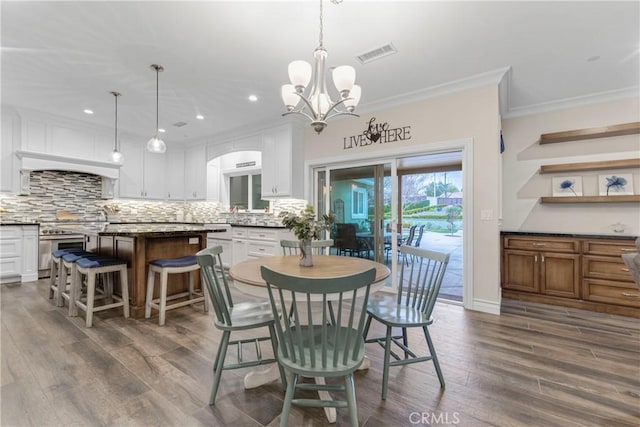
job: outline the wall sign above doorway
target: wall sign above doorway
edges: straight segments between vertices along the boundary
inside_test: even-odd
[[[344,137],[343,142],[343,149],[345,150],[368,146],[376,144],[384,144],[394,142],[409,140],[411,139],[411,126],[407,126],[392,128],[388,122],[377,123],[375,117],[371,117],[362,133],[352,136]]]

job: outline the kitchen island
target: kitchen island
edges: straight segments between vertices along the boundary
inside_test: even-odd
[[[85,236],[85,246],[86,250],[127,260],[128,266],[128,277],[131,315],[134,318],[143,318],[144,314],[148,265],[150,261],[163,258],[174,258],[193,255],[206,247],[207,235],[216,231],[215,227],[186,224],[158,223],[139,223],[137,224],[109,224],[99,227],[79,229]],[[169,274],[168,287],[168,295],[179,293],[188,289],[188,274]],[[154,298],[158,297],[159,287],[156,287]],[[196,283],[196,288],[200,287],[199,274]],[[119,283],[116,283],[116,289],[119,290]]]

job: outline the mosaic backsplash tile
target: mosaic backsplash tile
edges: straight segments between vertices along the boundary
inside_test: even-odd
[[[207,223],[226,222],[230,223],[275,225],[280,223],[277,217],[281,211],[302,210],[308,202],[298,199],[278,199],[273,201],[270,213],[251,213],[245,212],[233,213],[223,208],[219,202],[203,201],[186,202],[121,199],[102,199],[102,178],[96,175],[64,171],[48,171],[32,171],[30,175],[30,195],[22,196],[0,194],[0,222],[48,222],[57,221],[56,214],[61,210],[78,217],[78,221],[141,222],[186,222]]]

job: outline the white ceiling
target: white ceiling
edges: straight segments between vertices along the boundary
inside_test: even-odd
[[[148,66],[154,62],[163,65],[166,71],[160,74],[160,126],[168,129],[164,138],[170,146],[260,123],[281,121],[280,86],[287,82],[287,64],[296,58],[311,61],[312,52],[318,43],[318,0],[310,1],[271,1],[59,2],[1,1],[1,38],[2,104],[42,111],[113,128],[114,106],[111,90],[124,94],[119,100],[119,129],[124,132],[151,137],[155,126],[155,74]],[[557,101],[600,93],[615,96],[637,92],[640,72],[639,60],[640,2],[483,2],[369,1],[345,0],[340,5],[324,2],[324,45],[329,52],[328,66],[353,64],[363,91],[360,112],[397,100],[398,95],[414,93],[479,74],[512,67],[508,76],[507,111],[519,111]],[[356,60],[357,55],[390,42],[397,48],[398,54],[363,65]],[[248,94],[257,94],[259,102],[249,103]],[[90,117],[81,112],[88,107],[96,112]],[[180,129],[171,125],[180,121],[188,123]],[[206,117],[202,122],[194,119],[198,112]]]

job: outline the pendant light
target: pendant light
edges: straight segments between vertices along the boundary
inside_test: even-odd
[[[162,65],[153,64],[149,67],[156,72],[156,124],[155,133],[153,137],[147,142],[147,151],[154,153],[164,153],[166,150],[166,146],[165,142],[158,137],[159,121],[158,116],[159,118],[158,110],[159,112],[159,72],[165,71]]]
[[[115,104],[115,115],[114,138],[114,148],[111,154],[111,162],[118,164],[122,164],[123,160],[122,154],[118,149],[118,133],[117,129],[118,111],[118,97],[122,95],[116,91],[109,92],[114,96]]]

